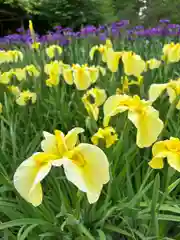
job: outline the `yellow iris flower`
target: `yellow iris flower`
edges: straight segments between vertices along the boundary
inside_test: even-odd
[[[82,98],[82,100],[87,111],[89,115],[95,119],[96,121],[98,120],[99,112],[99,107],[103,104],[107,97],[106,93],[104,89],[94,88],[93,88],[86,92]]]
[[[21,81],[26,79],[26,73],[25,68],[18,68],[14,69],[11,71],[12,75],[15,75],[17,79],[17,80],[21,82]]]
[[[45,65],[44,70],[47,75],[49,75],[49,77],[46,81],[46,85],[50,87],[55,86],[57,86],[58,85],[60,80],[60,76],[62,73],[63,69],[63,65],[62,61],[53,61],[50,63]]]
[[[33,42],[31,45],[32,48],[37,50],[38,49],[40,48],[41,43],[39,42]]]
[[[31,101],[33,105],[36,101],[37,97],[36,93],[32,92],[31,92],[28,90],[24,91],[19,93],[21,94],[17,95],[16,102],[17,104],[21,106],[24,106],[28,103],[27,102]]]
[[[12,72],[10,71],[8,72],[0,73],[0,83],[3,84],[9,84],[11,80],[12,76]]]
[[[15,96],[19,96],[21,92],[20,91],[19,87],[12,85],[10,86],[8,86],[8,90]]]
[[[9,57],[6,51],[2,50],[0,50],[0,64],[4,63],[9,61]]]
[[[69,66],[71,65],[64,65],[63,70],[63,74],[62,72],[63,76],[63,77],[65,81],[68,85],[72,85],[74,83],[73,76],[73,71],[71,67]]]
[[[89,88],[91,84],[95,83],[99,77],[100,73],[104,76],[106,72],[105,69],[99,66],[88,66],[87,64],[81,65],[77,64],[73,64],[71,68],[71,66],[67,64],[63,64],[63,69],[62,74],[66,83],[70,85],[75,84],[77,89],[80,90],[85,90]]]
[[[167,161],[170,166],[179,172],[180,172],[180,139],[178,138],[171,137],[169,140],[160,141],[155,143],[152,148],[152,152],[153,156],[152,160],[149,163],[150,167],[151,167],[154,169],[161,169],[164,167],[164,163],[163,159],[167,157]]]
[[[175,100],[177,96],[180,96],[180,79],[176,79],[178,80],[170,80],[169,83],[159,84],[153,84],[150,86],[149,93],[149,100],[153,102],[161,95],[164,90],[168,90],[167,91],[169,97],[169,101],[171,104]],[[176,108],[180,110],[180,100],[176,106]]]
[[[93,135],[91,139],[91,140],[94,145],[98,145],[98,144],[100,140],[104,140],[106,145],[106,148],[108,148],[112,146],[118,139],[118,135],[116,133],[115,129],[111,127],[107,127],[103,129],[101,128],[99,128],[98,132]]]
[[[90,59],[93,60],[95,52],[98,50],[102,57],[102,61],[107,63],[108,68],[113,72],[117,72],[118,70],[119,61],[122,56],[123,52],[117,52],[113,50],[113,48],[111,40],[107,39],[109,40],[106,40],[106,44],[104,45],[97,46],[97,45],[91,48],[89,55],[90,55]]]
[[[20,59],[22,61],[23,60],[23,56],[22,52],[15,50],[11,50],[6,52],[9,57],[9,61],[7,62],[18,62]]]
[[[111,72],[116,72],[118,71],[119,61],[123,54],[123,52],[116,52],[112,49],[110,47],[107,51],[106,55],[107,59],[107,65]]]
[[[3,63],[17,62],[20,58],[21,61],[23,59],[23,55],[22,52],[15,50],[3,51],[5,50],[0,50],[0,64]]]
[[[36,77],[38,77],[40,74],[39,70],[32,64],[28,65],[24,68],[27,73],[31,76]]]
[[[171,63],[178,62],[180,61],[180,43],[174,44],[176,43],[171,42],[173,43],[167,44],[165,44],[163,48],[163,54],[162,59],[166,61],[167,63]]]
[[[85,90],[89,88],[91,84],[95,83],[97,80],[101,71],[102,75],[106,74],[105,73],[105,71],[102,67],[96,66],[98,67],[92,66],[88,66],[87,64],[81,65],[77,64],[73,64],[72,67],[64,64],[63,69],[63,77],[67,84],[72,85],[73,83],[75,84],[77,89],[80,90]]]
[[[46,53],[50,59],[51,59],[55,57],[55,52],[58,52],[59,55],[63,54],[62,53],[62,48],[60,46],[56,45],[52,45],[47,48],[46,49]]]
[[[146,65],[147,69],[148,69],[152,70],[160,67],[161,63],[162,62],[154,58],[153,58],[151,59],[147,61],[146,60]]]
[[[163,128],[163,123],[159,118],[159,112],[151,106],[151,102],[143,100],[140,99],[137,95],[132,97],[124,94],[125,95],[116,95],[109,97],[106,101],[104,105],[104,127],[108,126],[111,117],[123,112],[128,111],[128,119],[134,124],[137,129],[137,131],[136,144],[141,148],[148,147],[152,145],[157,139]]]
[[[43,196],[41,182],[51,170],[52,166],[58,167],[63,166],[67,179],[78,187],[82,191],[86,193],[89,202],[93,203],[97,201],[100,195],[103,185],[109,181],[109,165],[108,160],[106,156],[102,150],[96,146],[89,144],[82,143],[78,144],[78,134],[84,131],[82,128],[73,128],[66,136],[60,131],[55,129],[54,135],[44,131],[45,140],[41,141],[41,147],[43,152],[36,153],[28,159],[21,164],[17,169],[14,176],[14,185],[17,190],[24,199],[29,202],[35,206],[37,206],[41,204]]]
[[[100,53],[102,57],[102,61],[105,62],[107,62],[107,53],[108,49],[112,49],[113,48],[111,40],[107,39],[106,42],[105,46],[104,44],[103,46],[102,44],[98,46],[98,45],[92,47],[89,54],[91,60],[93,60],[95,52],[98,51],[100,52],[98,53]]]
[[[146,64],[144,60],[142,60],[140,56],[132,52],[124,52],[122,55],[122,59],[124,67],[124,70],[125,74],[129,76],[130,75],[134,75],[132,76],[138,77],[144,72],[146,68]]]

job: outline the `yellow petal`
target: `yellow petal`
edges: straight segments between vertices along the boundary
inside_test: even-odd
[[[151,168],[156,169],[162,169],[164,166],[163,158],[155,157],[148,163]]]
[[[64,164],[65,173],[68,180],[75,184],[80,190],[90,194],[88,199],[90,203],[97,201],[103,184],[106,184],[109,180],[109,165],[107,157],[101,149],[93,145],[87,144],[79,144],[74,150],[76,157],[75,161],[67,160]],[[79,165],[78,162],[78,156],[79,156],[81,162],[82,160],[81,159],[84,159],[84,165]],[[74,160],[73,157],[72,155],[72,160]]]
[[[169,96],[169,102],[172,103],[173,103],[173,102],[176,98],[177,96],[175,90],[169,87],[167,88],[167,92]]]
[[[151,59],[147,61],[147,62],[149,69],[153,70],[154,69],[159,68],[161,64],[161,61],[158,60],[154,58]]]
[[[56,137],[54,135],[44,131],[43,134],[45,138],[41,143],[41,149],[46,153],[50,153],[56,155],[58,155],[59,152],[57,146],[56,141]]]
[[[72,161],[68,159],[67,159],[63,161],[63,165],[65,173],[66,176],[68,180],[74,184],[77,188],[84,192],[88,192],[88,188],[87,188],[84,176],[83,169],[81,168],[76,164]]]
[[[89,144],[81,143],[83,144],[79,144],[76,148],[76,150],[80,152],[80,153],[83,157],[85,161],[84,171],[85,175],[87,174],[86,183],[90,184],[89,187],[90,189],[92,183],[92,190],[96,184],[106,184],[109,180],[109,163],[107,158],[105,154],[99,147]]]
[[[82,128],[77,127],[75,128],[74,128],[70,131],[69,131],[65,137],[65,142],[67,146],[68,150],[70,150],[74,148],[78,141],[78,134],[82,133],[83,131],[84,133],[84,129]]]
[[[109,48],[107,51],[107,56],[106,54],[107,60],[107,65],[109,69],[113,72],[117,72],[118,71],[119,61],[122,55],[122,53],[120,52],[114,52],[113,49]]]
[[[180,172],[180,155],[176,153],[169,152],[167,156],[167,160],[169,165],[173,168],[179,172]]]
[[[26,102],[24,98],[22,97],[24,96],[20,96],[16,99],[16,103],[21,106],[25,106],[26,104]]]
[[[79,70],[75,70],[73,74],[74,78],[74,82],[78,90],[84,90],[88,89],[92,82],[90,76],[89,72],[87,70],[81,69],[77,69]]]
[[[165,141],[160,141],[158,142],[157,142],[153,145],[152,150],[153,157],[154,156],[158,156],[156,155],[160,156],[161,153],[161,157],[165,157],[166,155],[167,154],[162,155],[162,153],[166,152],[167,150],[165,143]]]
[[[129,120],[134,124],[137,129],[137,133],[136,142],[137,146],[141,148],[148,147],[150,147],[157,139],[162,130],[164,125],[162,121],[159,119],[159,115],[158,111],[153,108],[154,107],[149,106],[144,114],[141,114],[137,112],[133,112],[129,111],[128,116]]]
[[[90,51],[89,54],[91,60],[93,60],[95,52],[96,51],[98,50],[98,46],[93,46]]]
[[[92,83],[95,83],[97,80],[99,76],[99,69],[94,67],[90,67],[92,68],[89,68],[89,72]]]
[[[72,85],[73,83],[73,74],[71,69],[63,69],[63,75],[64,79],[67,84]]]
[[[31,203],[32,205],[37,206],[41,204],[42,200],[42,188],[40,183],[37,183],[36,185],[30,193],[30,191],[34,183],[34,181],[37,175],[39,170],[36,165],[35,160],[34,162],[33,157],[30,158],[22,163],[21,164],[17,169],[14,175],[13,181],[16,189],[19,193],[26,201]]]
[[[146,68],[146,63],[142,60],[140,56],[135,54],[131,52],[124,52],[122,56],[122,60],[124,65],[124,70],[125,74],[129,76],[129,75],[133,75],[137,77],[139,77]]]
[[[99,109],[96,105],[92,104],[91,104],[88,102],[84,102],[85,107],[88,113],[91,118],[94,118],[95,121],[97,121],[99,116]]]
[[[108,126],[109,122],[111,117],[116,115],[117,114],[125,111],[128,110],[128,106],[126,106],[126,103],[129,101],[130,97],[126,95],[116,95],[109,97],[104,104],[104,109],[103,107],[104,113],[104,119],[103,123],[105,127]]]
[[[38,172],[37,173],[32,186],[30,190],[30,195],[36,187],[37,185],[38,184],[47,176],[51,169],[51,162],[48,163],[48,162],[44,164],[40,167]]]
[[[92,204],[98,201],[99,198],[101,193],[102,187],[101,188],[100,186],[99,191],[93,192],[87,192],[87,195],[88,201],[91,205]]]
[[[153,84],[150,86],[149,93],[149,100],[153,102],[158,98],[167,87],[167,84]]]
[[[180,100],[176,106],[177,109],[180,110]]]

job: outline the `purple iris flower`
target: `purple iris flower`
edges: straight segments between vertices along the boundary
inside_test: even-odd
[[[162,23],[166,23],[166,24],[170,23],[170,20],[168,19],[160,19],[159,22]]]

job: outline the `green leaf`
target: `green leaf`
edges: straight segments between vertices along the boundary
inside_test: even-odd
[[[26,218],[22,219],[18,219],[3,223],[0,224],[0,230],[2,230],[8,228],[14,227],[16,226],[20,226],[28,224],[44,225],[50,225],[50,223],[40,219],[35,219]]]

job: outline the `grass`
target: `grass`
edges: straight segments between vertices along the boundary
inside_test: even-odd
[[[32,240],[36,239],[45,240],[56,239],[71,240],[117,240],[127,240],[180,239],[180,208],[179,195],[180,189],[178,173],[168,166],[161,170],[153,170],[148,167],[148,162],[151,158],[151,148],[139,149],[135,143],[136,130],[123,114],[112,121],[119,135],[119,141],[109,149],[103,148],[110,163],[111,180],[103,189],[101,196],[97,203],[90,205],[87,200],[85,194],[79,191],[76,187],[66,180],[62,169],[54,168],[49,175],[43,182],[44,201],[39,207],[35,208],[21,198],[15,190],[12,180],[14,172],[21,162],[40,149],[40,144],[43,130],[51,132],[56,128],[66,132],[76,126],[85,128],[85,134],[80,137],[83,142],[90,142],[90,138],[101,124],[103,115],[101,110],[100,118],[96,124],[87,114],[81,99],[84,92],[79,91],[73,86],[66,85],[62,78],[58,87],[48,88],[45,84],[46,77],[43,70],[44,64],[50,61],[44,51],[45,45],[40,52],[36,52],[24,46],[16,46],[25,56],[23,62],[1,65],[1,72],[6,71],[12,68],[23,67],[29,64],[33,64],[40,69],[41,75],[36,80],[30,77],[20,84],[22,88],[28,88],[36,92],[38,96],[36,104],[30,104],[25,107],[17,106],[4,85],[0,85],[1,99],[3,103],[3,112],[1,116],[0,142],[0,235],[2,239]],[[114,40],[114,49],[119,50],[132,50],[147,60],[153,57],[160,59],[162,52],[162,47],[165,41],[169,42],[173,39],[154,38],[149,40],[139,39],[132,41],[126,41]],[[162,83],[180,76],[179,63],[166,65],[144,74],[144,85],[142,91],[134,87],[131,91],[147,99],[148,87],[153,83]],[[98,55],[92,63],[89,59],[88,52],[93,44],[86,39],[81,42],[75,42],[65,48],[60,59],[67,63],[77,63],[102,64]],[[170,106],[165,94],[154,105],[160,112],[160,116],[163,121],[168,120],[166,128],[163,132],[163,139],[171,136],[180,137],[180,120],[178,110],[173,110],[167,120],[167,113]],[[106,89],[109,96],[115,93],[117,87],[120,87],[120,80],[123,73],[122,63],[120,63],[119,71],[113,75],[108,69],[105,77],[101,76],[96,85]]]

